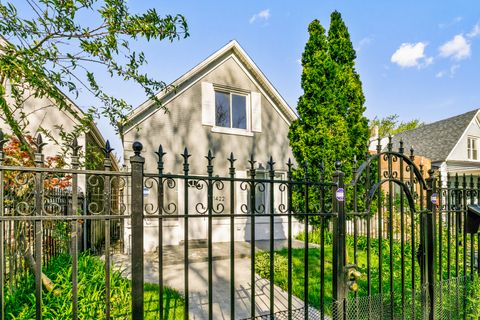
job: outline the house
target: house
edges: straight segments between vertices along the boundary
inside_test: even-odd
[[[82,121],[85,117],[84,112],[71,100],[65,96],[69,108],[61,110],[58,107],[52,100],[47,97],[35,97],[33,90],[25,90],[25,98],[21,106],[12,110],[14,115],[18,120],[23,128],[22,132],[35,137],[40,133],[46,145],[43,149],[43,153],[47,156],[52,156],[62,154],[68,159],[70,152],[67,152],[66,144],[63,135],[78,131],[77,138],[78,143],[81,148],[80,152],[82,163],[84,159],[98,158],[103,152],[101,151],[106,142],[103,136],[94,122],[90,122],[87,127],[79,131],[78,128],[83,127]],[[5,134],[12,135],[11,128],[7,125],[4,115],[0,115],[0,128]],[[91,161],[89,169],[103,169],[103,164],[101,160],[97,159],[95,161]],[[112,157],[112,170],[119,171],[119,166],[117,160]],[[6,90],[7,103],[13,102],[9,95],[9,86],[7,81]],[[23,114],[25,121],[20,120]]]
[[[232,151],[235,157],[236,177],[246,179],[250,166],[248,162],[252,154],[256,161],[257,177],[267,177],[267,162],[271,155],[276,163],[275,167],[277,178],[286,178],[285,163],[294,157],[289,147],[288,134],[290,124],[298,117],[258,67],[236,41],[231,41],[171,84],[176,90],[158,93],[158,97],[168,112],[156,107],[152,101],[145,102],[130,114],[124,130],[124,162],[128,167],[134,141],[141,141],[143,145],[142,154],[145,158],[145,172],[156,173],[158,157],[155,153],[161,144],[165,154],[164,173],[183,174],[183,159],[180,155],[187,146],[190,155],[189,175],[206,175],[207,165],[205,157],[210,149],[214,156],[214,176],[228,177],[230,164],[227,159]],[[188,212],[195,212],[195,205],[206,199],[206,190],[197,190],[195,181],[189,181],[189,186],[185,186],[182,179],[177,179],[175,190],[167,189],[165,202],[174,204],[177,212],[184,212],[184,188],[189,187]],[[163,235],[165,244],[179,244],[184,238],[183,219],[172,218],[164,223]],[[189,221],[189,239],[207,239],[207,218],[197,218]],[[229,219],[215,218],[213,224],[213,241],[230,241]],[[154,250],[158,245],[158,229],[156,220],[145,227],[145,250]],[[238,218],[236,222],[235,239],[242,242],[250,239],[248,218]],[[256,221],[256,240],[269,239],[268,218],[260,216]],[[223,191],[217,190],[213,206],[221,204],[224,212],[230,212],[230,196],[226,187]],[[286,217],[277,217],[275,221],[275,239],[286,239]],[[236,187],[234,212],[240,212],[242,203],[246,203],[248,192]],[[155,203],[157,190],[155,186],[145,192],[145,203]],[[267,206],[268,189],[257,193],[257,200]],[[275,206],[286,199],[286,190],[275,193]],[[129,242],[130,232],[126,225],[125,243]],[[296,223],[295,230],[301,227]]]
[[[33,137],[42,134],[43,142],[47,143],[42,150],[45,157],[63,155],[65,160],[68,165],[71,151],[65,144],[64,135],[75,131],[80,148],[79,153],[82,168],[104,170],[104,165],[103,161],[104,155],[103,149],[107,143],[94,122],[87,123],[85,129],[83,125],[84,113],[74,102],[65,96],[68,108],[60,110],[54,101],[46,97],[38,97],[33,90],[27,89],[24,93],[25,97],[22,104],[12,109],[14,117],[19,121],[23,132]],[[84,213],[90,214],[87,203],[87,198],[90,202],[101,201],[103,194],[96,182],[89,181],[86,174],[78,174],[78,189]],[[87,221],[84,230],[84,247],[101,247],[104,240],[104,232],[100,232],[103,228],[104,222],[94,221]],[[63,203],[67,203],[70,196],[70,189],[65,189],[58,193],[51,191],[51,202],[60,201],[59,199],[53,199],[53,193],[57,197],[62,197]],[[6,122],[3,112],[0,116],[0,129],[8,135],[12,135],[10,127]],[[121,233],[121,222],[114,221],[112,229],[112,241],[116,240],[114,235]],[[7,80],[5,84],[7,105],[15,106],[9,93],[11,89]],[[112,192],[112,208],[118,208],[120,199],[117,192]],[[119,166],[117,160],[112,155],[110,171],[119,171]],[[76,130],[81,126],[81,131]]]
[[[392,140],[394,148],[398,148],[400,141],[403,141],[407,151],[412,146],[416,155],[420,155],[430,159],[432,167],[438,167],[442,176],[442,180],[446,181],[447,173],[454,174],[465,174],[480,175],[480,156],[479,152],[480,138],[480,119],[479,108],[466,113],[421,126],[401,133],[394,136]]]

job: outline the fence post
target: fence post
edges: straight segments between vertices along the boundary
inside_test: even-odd
[[[5,259],[4,252],[4,224],[3,220],[0,220],[0,319],[5,319],[4,314],[4,302],[5,304],[4,295],[4,286],[5,276],[4,263]],[[3,176],[3,171],[4,170],[0,169],[0,217],[4,217],[4,201],[3,197],[4,193]],[[3,152],[3,145],[7,142],[1,129],[0,130],[0,166],[2,166],[4,157]]]
[[[435,171],[432,169],[428,170],[429,176],[426,180],[428,188],[427,189],[427,210],[425,218],[424,231],[426,234],[426,249],[427,253],[426,270],[427,276],[426,278],[428,287],[426,288],[428,291],[429,319],[433,320],[435,317],[435,268],[435,226],[436,204],[439,198],[436,192],[436,179],[434,175]],[[439,228],[442,227],[440,223]]]
[[[341,162],[336,160],[335,167],[335,172],[333,173],[332,202],[332,213],[336,215],[333,220],[333,285],[333,319],[343,319],[345,316],[345,304],[346,290],[345,267],[346,260],[345,253],[345,222],[346,224],[344,203],[345,199],[344,180],[344,174],[341,170]]]
[[[34,232],[35,236],[34,238],[35,244],[34,242],[35,278],[35,286],[36,308],[36,320],[42,320],[42,265],[43,243],[43,225],[42,220],[34,220]],[[44,189],[43,182],[44,177],[42,172],[35,172],[35,216],[43,216],[43,197]],[[36,147],[36,151],[34,154],[34,158],[35,166],[39,168],[44,166],[44,162],[43,147],[47,144],[43,142],[41,134],[38,134],[36,140],[33,142]]]
[[[140,154],[143,148],[142,144],[137,141],[133,143],[134,156],[130,157],[131,171],[131,206],[132,246],[131,268],[132,276],[132,319],[137,320],[144,319],[144,273],[143,269],[144,253],[143,215],[143,169],[145,160]]]

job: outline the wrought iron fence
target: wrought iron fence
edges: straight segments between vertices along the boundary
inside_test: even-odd
[[[404,155],[403,145],[397,153],[390,144],[383,153],[381,147],[360,166],[354,163],[354,179],[345,185],[341,164],[337,163],[332,177],[310,177],[308,165],[295,169],[293,163],[277,164],[270,157],[265,168],[259,168],[252,155],[246,175],[239,175],[233,153],[227,158],[228,168],[215,169],[216,156],[210,152],[205,156],[205,174],[192,174],[190,156],[187,148],[181,155],[183,171],[179,173],[165,173],[166,154],[160,145],[156,172],[146,172],[141,143],[134,142],[129,171],[111,172],[110,145],[105,146],[105,170],[79,170],[78,145],[74,142],[69,168],[44,168],[42,140],[38,139],[34,167],[7,166],[0,147],[0,295],[1,319],[11,315],[8,297],[28,277],[32,278],[36,318],[40,320],[49,307],[42,302],[53,293],[45,284],[45,271],[57,256],[68,255],[72,319],[85,318],[82,306],[85,288],[79,285],[79,258],[83,249],[102,257],[103,268],[101,298],[103,303],[97,317],[109,319],[130,317],[134,319],[171,317],[171,305],[164,299],[170,291],[166,270],[172,263],[169,255],[176,255],[175,269],[176,289],[183,298],[181,314],[185,320],[192,315],[202,318],[316,319],[401,319],[467,317],[472,275],[479,271],[480,244],[477,235],[467,235],[465,227],[468,204],[478,203],[480,183],[471,177],[451,177],[439,180],[433,170],[425,180],[422,166],[415,165],[413,152]],[[196,270],[203,279],[200,303],[193,300],[199,289],[193,287],[192,266],[198,262],[203,263]],[[127,296],[120,295],[116,287],[122,277],[127,278]],[[215,251],[217,243],[223,243],[223,264],[219,264]],[[146,281],[155,284],[155,300],[145,288]],[[65,179],[64,189],[53,187],[51,182]],[[217,274],[220,265],[226,276],[220,280]],[[198,246],[205,248],[202,257],[196,256]],[[275,244],[284,238],[283,250]],[[217,290],[221,292],[223,302],[219,302]],[[248,263],[239,265],[239,257]],[[266,244],[258,251],[262,240]],[[125,265],[119,266],[121,256]]]

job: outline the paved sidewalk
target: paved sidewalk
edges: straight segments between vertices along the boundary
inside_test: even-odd
[[[230,308],[230,275],[229,244],[216,243],[213,247],[214,259],[212,263],[213,269],[213,319],[231,319]],[[194,253],[191,257],[191,261],[197,261],[189,263],[189,291],[190,313],[191,319],[208,319],[208,261],[202,253],[206,253],[206,248],[191,248]],[[235,315],[234,319],[244,319],[250,317],[251,294],[251,262],[249,258],[250,248],[248,243],[235,243],[236,252],[235,267]],[[164,284],[184,294],[184,271],[183,256],[167,261],[164,270]],[[257,316],[270,313],[269,306],[270,293],[269,288],[269,281],[255,274],[255,307]],[[158,283],[158,254],[145,254],[145,282]],[[130,277],[130,259],[128,255],[116,254],[111,257],[115,269],[122,271],[125,276]],[[274,286],[275,312],[287,310],[288,295],[283,289]],[[303,301],[293,296],[292,309],[298,309],[304,306]],[[179,246],[169,253],[176,252],[183,254],[183,246]],[[313,319],[318,311],[310,307]],[[294,246],[302,246],[297,241]],[[275,247],[282,247],[280,243]]]

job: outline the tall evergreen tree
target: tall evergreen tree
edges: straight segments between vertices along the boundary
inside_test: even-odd
[[[328,39],[329,55],[335,64],[336,70],[335,74],[337,78],[336,85],[337,109],[344,117],[347,123],[348,137],[350,143],[348,151],[351,153],[346,156],[352,157],[354,154],[358,157],[364,155],[369,136],[368,119],[362,114],[366,111],[364,106],[365,100],[359,75],[355,69],[355,64],[356,54],[352,44],[348,30],[339,12],[335,11],[331,15],[331,20],[328,35]]]
[[[343,164],[343,169],[346,173],[346,182],[352,177],[351,166],[351,161],[354,155],[358,157],[365,154],[368,138],[368,120],[363,116],[365,100],[362,91],[360,79],[354,68],[354,62],[356,55],[352,45],[348,31],[338,12],[333,12],[331,16],[331,23],[329,32],[327,37],[325,30],[317,19],[309,24],[309,36],[302,58],[302,65],[303,69],[301,83],[304,93],[299,99],[297,107],[299,119],[292,123],[289,134],[290,144],[297,163],[302,164],[308,162],[310,178],[317,179],[320,175],[322,163],[324,165],[326,179],[330,179],[334,169],[335,160],[341,160]],[[312,194],[310,210],[319,210],[318,197]],[[296,200],[297,205],[302,205],[300,195]],[[294,174],[298,176],[302,174],[299,170]]]

